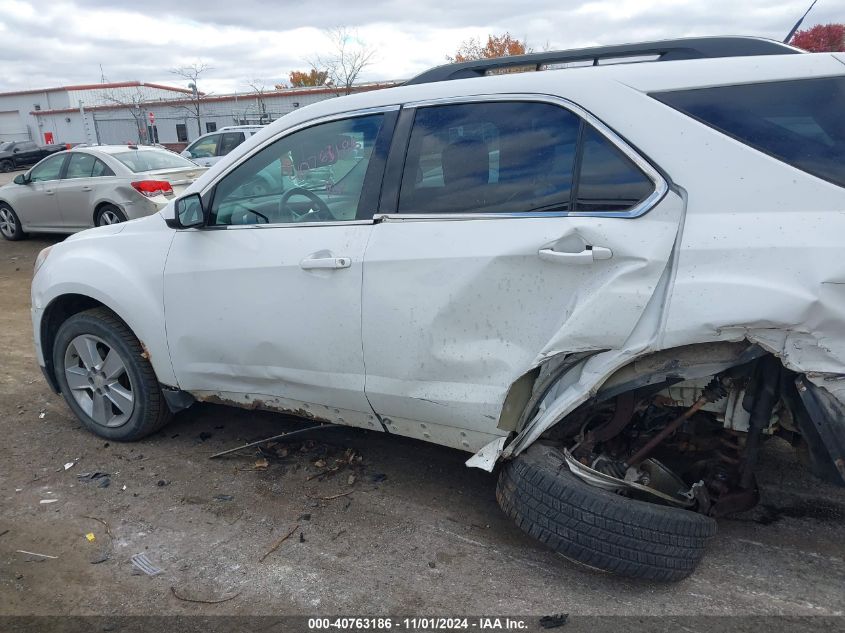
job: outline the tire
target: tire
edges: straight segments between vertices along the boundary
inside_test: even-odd
[[[22,240],[27,235],[23,232],[21,223],[18,217],[12,208],[8,205],[4,203],[0,203],[0,235],[7,240],[12,241]]]
[[[560,451],[548,445],[534,444],[502,469],[497,486],[497,499],[504,512],[516,522],[521,529],[567,558],[596,569],[630,577],[659,581],[678,581],[690,575],[704,555],[706,542],[716,533],[716,522],[711,518],[686,510],[630,499],[585,483],[569,471]]]
[[[118,441],[134,441],[153,433],[165,425],[172,418],[153,369],[140,343],[125,323],[105,308],[95,308],[72,316],[59,327],[54,344],[53,360],[57,381],[61,392],[72,411],[89,430],[106,439]],[[117,360],[122,364],[122,373],[117,366]],[[116,359],[109,355],[116,352]]]
[[[8,160],[3,160],[5,161],[0,161],[0,171],[6,173],[10,172],[14,170],[14,166],[13,162]]]
[[[105,204],[97,210],[95,217],[95,227],[104,226],[124,222],[128,219],[127,218],[123,211],[114,205],[109,204]]]

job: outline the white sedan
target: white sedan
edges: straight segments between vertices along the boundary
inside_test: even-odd
[[[7,240],[20,240],[28,231],[67,233],[142,217],[155,213],[197,179],[206,169],[178,155],[162,149],[131,145],[81,147],[49,156],[7,185],[0,187],[0,234]]]

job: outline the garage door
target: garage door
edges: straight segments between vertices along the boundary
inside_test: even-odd
[[[18,111],[5,111],[0,113],[0,140],[4,141],[17,140],[29,140],[29,133],[27,127],[22,120]]]

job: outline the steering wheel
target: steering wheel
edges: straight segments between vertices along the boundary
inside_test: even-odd
[[[326,215],[330,219],[334,219],[329,207],[323,200],[312,191],[301,187],[294,187],[283,194],[279,203],[281,211],[286,209],[289,212],[296,222],[302,221],[309,217]],[[289,199],[296,195],[301,195],[309,199],[317,208],[312,209],[305,213],[299,214],[288,206]]]

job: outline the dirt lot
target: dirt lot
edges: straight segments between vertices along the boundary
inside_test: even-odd
[[[36,252],[60,238],[35,237],[19,243],[0,242],[0,430],[4,439],[0,469],[0,614],[340,614],[552,614],[838,614],[845,614],[845,489],[824,485],[805,473],[788,447],[770,442],[766,447],[762,474],[763,504],[754,511],[720,522],[720,531],[698,571],[688,580],[671,586],[629,581],[579,568],[524,535],[502,515],[494,499],[494,476],[464,467],[465,454],[429,444],[357,430],[326,430],[286,457],[272,456],[266,469],[255,465],[260,456],[250,450],[231,458],[208,460],[211,453],[303,425],[279,416],[208,405],[191,407],[159,434],[135,444],[107,443],[82,429],[62,401],[45,384],[35,363],[29,317],[29,282]],[[349,449],[363,459],[334,477],[320,480],[321,458],[330,466]],[[128,558],[143,551],[164,573],[154,577],[134,573]],[[214,605],[178,600],[171,587],[181,596],[209,600],[237,597]],[[85,481],[80,473],[109,472],[107,488],[103,478]],[[264,558],[273,544],[296,526],[292,536]],[[48,559],[16,550],[48,554]]]

